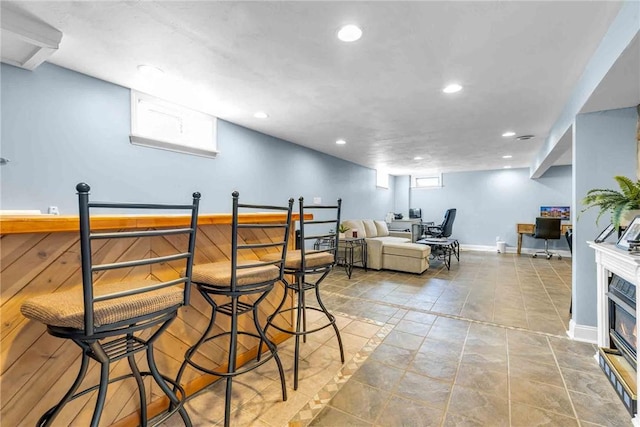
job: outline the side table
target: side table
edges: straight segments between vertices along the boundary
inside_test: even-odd
[[[344,266],[344,267],[349,279],[351,278],[354,265],[358,265],[362,267],[367,271],[367,253],[366,240],[363,238],[341,238],[338,242],[338,249],[336,252],[336,264]],[[314,244],[314,249],[324,249],[332,246],[333,240],[319,239]]]
[[[344,266],[349,279],[351,278],[354,264],[360,265],[367,272],[367,250],[365,238],[345,238],[338,241],[338,250],[336,255],[337,257],[336,262],[339,264]]]

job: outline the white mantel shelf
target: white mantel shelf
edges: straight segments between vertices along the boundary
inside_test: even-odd
[[[588,242],[589,246],[595,250],[595,259],[597,267],[597,323],[598,347],[609,348],[610,342],[608,325],[609,313],[609,307],[607,294],[609,282],[609,274],[613,273],[638,286],[640,283],[640,255],[632,255],[627,251],[618,248],[612,243],[600,243]],[[640,418],[637,413],[632,420],[634,426],[640,427]],[[636,316],[636,327],[640,329],[640,316]],[[640,384],[640,376],[636,370],[637,384]],[[640,308],[636,300],[636,312],[640,314]]]

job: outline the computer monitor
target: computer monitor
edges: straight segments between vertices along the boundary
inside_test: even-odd
[[[540,206],[540,217],[560,218],[562,220],[570,220],[570,206]]]
[[[419,218],[417,219],[421,218],[421,209],[419,208],[410,208],[409,211],[409,218],[414,219]]]

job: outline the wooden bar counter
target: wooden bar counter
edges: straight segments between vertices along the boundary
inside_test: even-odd
[[[33,296],[53,292],[81,283],[78,216],[0,216],[0,296],[1,306],[0,371],[1,403],[0,420],[7,426],[34,425],[40,416],[60,399],[76,376],[79,366],[81,349],[70,341],[51,337],[43,324],[25,319],[19,311],[24,300]],[[157,342],[155,352],[160,372],[174,378],[187,350],[201,335],[210,317],[210,307],[194,288],[190,305],[181,309],[179,316]],[[231,252],[230,231],[231,215],[226,214],[199,215],[195,264],[228,260]],[[110,385],[101,425],[137,426],[139,405],[135,382],[127,380]],[[152,253],[159,256],[175,240],[154,237],[141,239],[123,239],[105,242],[94,254],[102,262],[111,262],[130,253]],[[168,225],[189,224],[188,216],[163,216],[134,215],[94,217],[92,227],[102,229],[151,229]],[[56,425],[88,425],[95,402],[93,392],[68,404],[56,420]],[[189,395],[219,379],[188,368],[182,380]],[[202,357],[209,360],[212,366],[226,366],[227,352],[222,342],[205,345]],[[145,270],[138,267],[126,273],[127,277],[150,276],[166,281],[180,273],[167,264],[163,269]],[[167,406],[156,384],[146,379],[150,415],[156,414]],[[260,322],[264,324],[267,315],[273,312],[282,297],[283,286],[278,285],[261,305]],[[257,342],[247,338],[242,344],[238,363],[244,363],[256,356]],[[241,222],[272,222],[274,214],[242,214]],[[126,359],[113,364],[111,370],[112,377],[128,373],[129,368]],[[96,383],[100,372],[93,363],[84,384]],[[217,331],[228,330],[229,318],[220,315],[216,321]],[[95,281],[119,280],[124,273],[113,271],[121,276],[104,274]],[[287,339],[290,334],[270,334],[276,344]],[[248,330],[253,326],[249,315],[240,318]],[[291,327],[291,318],[282,317],[277,323]],[[258,241],[268,241],[269,234],[252,237]],[[141,368],[146,369],[144,354],[139,354]],[[293,228],[289,247],[294,247]]]

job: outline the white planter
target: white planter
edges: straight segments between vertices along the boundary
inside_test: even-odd
[[[339,233],[339,239],[344,239],[345,237],[345,233]]]
[[[640,215],[640,210],[628,210],[630,211],[625,211],[621,214],[620,221],[620,226],[623,227],[627,227],[633,220],[636,216]]]

